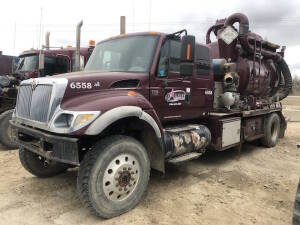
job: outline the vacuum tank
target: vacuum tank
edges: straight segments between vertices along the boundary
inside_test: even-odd
[[[206,44],[210,49],[213,60],[214,74],[214,79],[222,89],[223,106],[228,108],[233,106],[241,108],[255,108],[282,100],[290,93],[292,86],[292,80],[290,71],[284,59],[285,46],[280,49],[280,46],[265,40],[259,35],[250,31],[248,17],[240,13],[236,13],[225,19],[217,20],[216,24],[209,28],[206,37]],[[215,42],[211,42],[210,36],[213,31],[217,39]],[[236,29],[234,23],[238,25]]]

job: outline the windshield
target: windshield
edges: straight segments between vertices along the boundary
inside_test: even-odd
[[[37,69],[38,63],[38,55],[34,55],[30,56],[25,56],[20,58],[19,61],[17,68],[17,71],[33,71]]]
[[[92,54],[85,68],[86,71],[98,71],[121,72],[149,72],[154,52],[158,38],[158,36],[132,36],[103,42],[97,45]]]

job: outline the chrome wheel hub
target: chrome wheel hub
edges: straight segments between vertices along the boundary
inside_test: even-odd
[[[103,188],[105,195],[109,200],[116,201],[121,201],[129,197],[133,192],[138,182],[140,174],[140,166],[135,156],[128,154],[121,154],[114,158],[109,164],[105,171],[103,179]]]

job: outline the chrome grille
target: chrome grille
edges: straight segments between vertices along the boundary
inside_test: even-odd
[[[45,123],[48,122],[48,112],[49,110],[52,91],[52,85],[40,84],[38,84],[34,90],[32,89],[31,85],[21,85],[19,91],[16,108],[16,114],[17,116],[22,118]]]
[[[24,118],[29,118],[30,116],[30,105],[32,97],[32,89],[30,85],[23,85],[25,86],[20,86],[18,94],[16,109],[17,113],[18,116]]]

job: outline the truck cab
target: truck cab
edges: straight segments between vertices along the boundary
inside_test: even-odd
[[[83,73],[89,73],[93,71],[102,71],[97,78],[102,86],[98,88],[99,92],[103,92],[102,88],[117,92],[121,89],[123,90],[135,90],[144,100],[150,109],[154,109],[160,121],[165,122],[176,120],[183,120],[197,118],[205,112],[211,107],[213,86],[213,75],[210,69],[210,59],[209,50],[205,45],[196,44],[196,55],[197,67],[191,75],[180,74],[181,42],[179,38],[173,37],[162,34],[151,34],[143,33],[140,34],[117,38],[99,43],[95,50],[95,54],[92,56]],[[108,77],[111,82],[106,82]],[[81,93],[80,89],[76,91]]]
[[[1,89],[0,98],[0,143],[9,149],[15,149],[18,147],[11,137],[11,131],[9,123],[12,114],[12,110],[15,106],[16,102],[18,87],[21,81],[26,79],[51,76],[59,74],[71,72],[76,70],[75,58],[76,48],[68,47],[66,48],[37,50],[24,51],[20,54],[18,63],[12,75],[0,77],[0,85]],[[94,45],[90,46],[85,48],[80,48],[80,64],[78,69],[82,71],[93,50]]]
[[[18,60],[18,58],[14,56],[4,55],[3,56],[2,51],[0,51],[0,76],[5,75],[10,75],[12,72],[15,66],[15,64]]]
[[[24,77],[24,79],[41,77],[46,76],[50,76],[74,71],[75,61],[74,63],[75,53],[75,48],[71,47],[66,48],[46,50],[30,50],[22,52],[19,57],[19,61],[16,69],[14,73]],[[83,70],[84,66],[87,62],[93,50],[93,45],[89,48],[80,48],[80,56],[81,60],[80,65],[80,70]]]
[[[195,42],[195,37],[187,34],[186,29],[172,34],[156,33],[151,32],[123,35],[110,38],[97,44],[84,70],[79,72],[63,74],[51,77],[24,80],[20,85],[16,107],[11,122],[17,142],[20,148],[19,155],[23,167],[31,173],[39,177],[49,177],[63,172],[73,166],[79,166],[77,185],[79,196],[94,214],[106,218],[110,218],[126,212],[136,206],[146,189],[150,174],[150,168],[165,172],[165,163],[178,163],[197,158],[209,150],[222,151],[229,148],[236,147],[240,149],[243,142],[261,138],[267,147],[275,146],[280,135],[286,126],[279,103],[273,102],[266,106],[245,109],[246,97],[239,97],[235,82],[236,74],[234,64],[229,60],[218,60],[214,66],[210,53],[210,47]],[[223,92],[216,88],[216,70],[224,78]],[[215,104],[221,101],[223,105]]]

